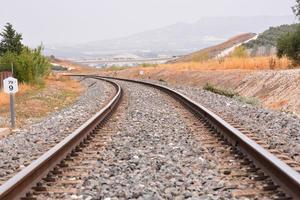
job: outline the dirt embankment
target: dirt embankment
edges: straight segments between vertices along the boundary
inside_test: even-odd
[[[263,106],[272,109],[295,113],[300,117],[300,69],[286,70],[191,70],[173,70],[170,68],[134,68],[118,71],[102,72],[102,74],[127,78],[141,78],[165,81],[171,84],[201,87],[208,83],[227,89],[232,89],[237,92],[242,96],[258,98]],[[140,75],[140,70],[144,71],[144,75]]]

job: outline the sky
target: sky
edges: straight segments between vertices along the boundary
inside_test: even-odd
[[[4,24],[8,22],[12,23],[16,30],[22,33],[24,38],[23,42],[30,46],[35,46],[42,42],[47,45],[54,44],[76,44],[90,41],[121,37],[148,30],[154,29],[181,22],[192,23],[205,17],[242,16],[273,15],[273,16],[284,15],[293,15],[291,8],[295,3],[295,0],[191,0],[0,0],[0,28],[2,29]]]

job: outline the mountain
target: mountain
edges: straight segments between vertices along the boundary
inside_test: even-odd
[[[289,24],[295,21],[294,16],[257,16],[253,17],[218,17],[204,18],[194,23],[179,23],[157,29],[144,32],[125,37],[107,40],[96,41],[70,46],[46,46],[45,51],[48,55],[53,54],[58,57],[88,58],[112,55],[123,53],[131,53],[143,57],[154,57],[160,54],[169,55],[181,55],[193,52],[200,49],[220,43],[225,41],[233,35],[237,35],[243,33],[254,32],[259,33],[271,26],[275,26],[283,24]]]

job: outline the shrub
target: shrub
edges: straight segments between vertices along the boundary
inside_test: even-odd
[[[128,67],[120,66],[113,65],[113,66],[105,68],[106,71],[118,71],[126,69]]]
[[[227,90],[219,88],[209,83],[205,83],[207,84],[202,88],[205,90],[218,94],[232,98],[235,96],[239,96],[239,94],[231,90]]]
[[[11,71],[12,68],[16,62],[17,55],[13,53],[9,52],[7,52],[3,54],[0,58],[0,71]]]
[[[50,71],[50,64],[47,58],[41,54],[43,49],[42,44],[35,49],[31,49],[25,46],[21,42],[22,38],[22,34],[16,32],[10,23],[7,23],[4,27],[3,31],[0,34],[2,36],[0,44],[0,71],[4,71],[13,69],[13,73],[16,78],[22,83],[23,82],[36,84],[38,83],[42,83],[44,76],[48,75]]]
[[[243,58],[247,57],[248,55],[246,48],[242,45],[237,47],[236,47],[232,53],[231,52],[230,57]]]
[[[51,66],[47,58],[41,54],[42,50],[42,45],[37,48],[32,50],[26,47],[24,47],[21,53],[17,54],[9,52],[4,53],[0,58],[0,70],[2,71],[6,70],[10,70],[13,65],[14,75],[19,81],[19,82],[23,82],[37,84],[42,82],[42,80],[45,76],[49,74],[50,70],[50,66]]]
[[[150,67],[156,67],[159,65],[155,64],[148,63],[145,63],[141,64],[141,67],[145,67],[143,68]]]
[[[243,103],[249,104],[254,106],[259,104],[259,100],[257,98],[253,97],[244,97],[239,95],[238,93],[231,90],[222,89],[215,86],[209,83],[205,83],[207,84],[202,88],[205,90],[221,95],[229,97],[234,99]]]
[[[67,71],[68,69],[62,66],[58,65],[51,65],[51,70],[60,71]]]

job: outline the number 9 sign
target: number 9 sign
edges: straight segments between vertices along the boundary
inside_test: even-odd
[[[12,77],[9,77],[3,80],[4,89],[4,92],[9,94],[13,94],[17,92],[18,92],[18,80]]]

